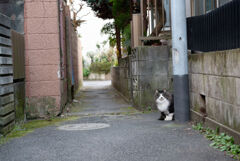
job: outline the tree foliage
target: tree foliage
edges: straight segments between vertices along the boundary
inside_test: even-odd
[[[108,22],[110,23],[107,23],[102,27],[101,32],[103,34],[109,35],[108,36],[109,45],[112,47],[116,46],[116,35],[114,22]]]
[[[108,74],[110,72],[111,66],[112,64],[109,62],[95,62],[91,64],[90,67],[90,72],[94,73],[103,74]]]
[[[126,27],[129,27],[130,19],[131,21],[130,5],[131,1],[127,0],[82,0],[87,2],[88,6],[92,8],[95,13],[97,17],[104,19],[114,19],[114,23],[107,23],[102,29],[102,33],[110,35],[109,36],[109,40],[110,46],[114,46],[117,45],[117,47],[118,53],[117,51],[118,58],[121,58],[121,41],[125,31],[126,31]],[[128,37],[125,33],[125,40],[130,37]]]
[[[92,9],[95,13],[97,17],[104,19],[112,19],[113,17],[112,11],[112,7],[113,3],[108,0],[82,0],[85,1],[88,5],[88,6],[92,8]]]
[[[90,52],[86,55],[91,59],[91,63],[89,68],[85,68],[88,69],[90,73],[97,73],[101,74],[105,73],[106,74],[110,72],[111,67],[115,62],[116,58],[114,53],[114,49],[112,48],[110,48],[110,49],[106,51],[104,50],[101,52],[98,51],[94,52]],[[101,49],[101,46],[100,47]],[[87,72],[86,73],[87,75]]]
[[[131,18],[130,7],[130,2],[132,1],[126,0],[109,0],[111,1],[113,6],[112,7],[112,12],[115,22],[115,24],[119,27],[122,32],[126,26],[130,23]]]

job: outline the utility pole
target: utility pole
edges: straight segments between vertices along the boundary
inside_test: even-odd
[[[186,122],[190,120],[190,114],[189,95],[189,91],[188,70],[188,60],[187,41],[187,37],[186,16],[186,4],[185,0],[172,0],[171,3],[171,10],[172,32],[172,53],[173,67],[174,89],[174,97],[175,117],[176,121],[182,122]]]

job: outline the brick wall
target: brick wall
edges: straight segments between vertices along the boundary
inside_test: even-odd
[[[60,56],[59,36],[58,13],[58,0],[43,0],[39,1],[25,0],[24,16],[25,22],[24,30],[25,34],[25,44],[26,54],[25,58],[26,64],[26,94],[28,106],[27,112],[40,112],[40,115],[44,115],[46,111],[42,110],[43,106],[47,106],[47,101],[51,102],[51,107],[45,107],[51,109],[44,109],[47,110],[54,111],[54,113],[60,112],[60,99],[61,95],[60,88],[60,80],[59,76]]]
[[[202,115],[200,110],[202,107],[206,109],[207,118],[206,119],[208,123],[214,125],[216,128],[216,125],[221,127],[234,135],[237,133],[240,134],[240,69],[240,49],[226,51],[197,54],[189,55],[190,96],[192,113],[193,120]],[[239,137],[237,142],[240,142]]]

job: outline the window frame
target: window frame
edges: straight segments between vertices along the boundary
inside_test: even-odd
[[[214,6],[214,8],[208,11],[206,11],[206,7],[207,3],[205,2],[208,0],[204,0],[202,1],[203,13],[201,14],[205,14],[210,11],[219,7],[220,5],[220,0],[212,0],[212,6]],[[195,5],[196,7],[195,2],[197,1],[194,0],[192,0],[190,1],[191,5],[191,16],[196,16],[196,10]]]

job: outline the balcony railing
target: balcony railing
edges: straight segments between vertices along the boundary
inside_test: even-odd
[[[212,51],[227,50],[231,49],[240,48],[240,0],[234,0],[204,15],[199,16],[191,17],[187,19],[188,41],[188,49],[193,51],[197,51],[206,52]]]

